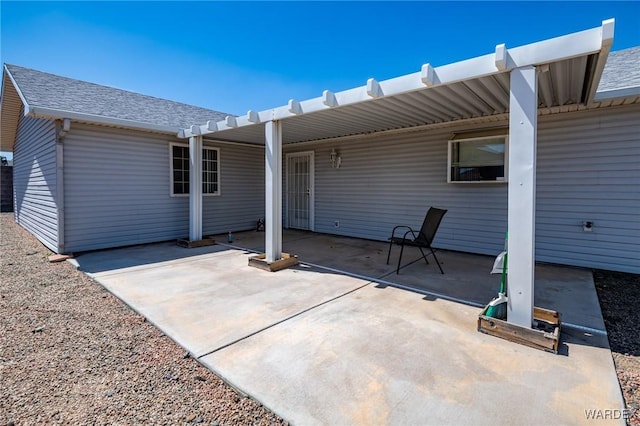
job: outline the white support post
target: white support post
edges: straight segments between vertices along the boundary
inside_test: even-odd
[[[189,140],[190,166],[189,177],[189,190],[189,241],[197,241],[202,239],[202,136],[192,136]]]
[[[534,301],[535,237],[536,180],[537,112],[538,99],[536,70],[533,65],[511,70],[510,87],[508,182],[508,301],[507,318],[508,322],[528,328],[532,328]]]
[[[265,200],[266,204],[265,225],[265,234],[266,262],[270,263],[281,259],[282,253],[282,126],[280,121],[269,121],[265,123],[265,149],[266,153],[265,164]]]

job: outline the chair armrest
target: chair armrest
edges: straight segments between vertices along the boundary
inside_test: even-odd
[[[408,226],[402,225],[398,225],[393,228],[391,238],[390,236],[389,240],[393,239],[393,238],[395,235],[396,230],[400,228],[406,228],[410,230],[412,229]]]
[[[407,227],[409,230],[405,232],[404,236],[403,234],[403,242],[408,240],[407,237],[407,235],[412,234],[414,241],[417,237],[415,232],[412,228],[408,227]],[[418,234],[421,234],[421,232],[418,232]]]

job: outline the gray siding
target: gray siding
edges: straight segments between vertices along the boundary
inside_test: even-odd
[[[494,255],[502,251],[507,223],[507,184],[446,184],[447,142],[454,131],[471,130],[463,127],[363,138],[286,148],[286,152],[315,150],[315,230],[320,232],[385,241],[394,225],[403,224],[419,227],[429,206],[448,209],[434,244],[440,248]],[[536,233],[536,257],[538,261],[640,273],[640,106],[539,117]],[[331,169],[328,155],[333,147],[343,156],[341,169]],[[595,221],[593,233],[582,232],[583,220]]]
[[[372,137],[300,148],[301,151],[313,149],[315,153],[315,231],[385,241],[394,225],[404,224],[419,228],[429,207],[433,206],[449,210],[442,223],[433,245],[443,248],[479,253],[493,254],[502,250],[506,225],[506,184],[455,185],[447,184],[447,145],[452,130],[406,133],[390,136]],[[342,164],[339,169],[332,169],[329,158],[332,147],[341,153]],[[334,222],[339,221],[339,227],[335,227]]]
[[[205,146],[214,146],[220,149],[221,178],[220,196],[205,196],[203,200],[203,235],[210,235],[233,231],[255,229],[257,220],[265,216],[265,185],[264,181],[265,167],[264,147],[247,147],[235,145],[208,143],[205,140]]]
[[[188,197],[170,197],[170,142],[183,142],[161,135],[74,124],[65,139],[65,240],[67,251],[80,251],[188,237],[189,207]],[[205,234],[247,229],[251,229],[264,210],[263,169],[263,150],[220,144],[221,196],[203,198],[203,229]]]
[[[640,273],[640,105],[552,116],[547,118],[540,124],[539,136],[537,190],[536,247],[538,260],[571,265]],[[594,222],[593,232],[583,232],[582,223],[587,220]]]
[[[43,244],[54,252],[58,252],[58,228],[56,166],[56,127],[54,121],[25,117],[21,112],[14,149],[14,213],[16,221],[40,240]]]

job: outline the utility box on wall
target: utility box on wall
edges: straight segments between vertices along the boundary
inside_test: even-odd
[[[0,166],[0,212],[13,212],[13,166]]]

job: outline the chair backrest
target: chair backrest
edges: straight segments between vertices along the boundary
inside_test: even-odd
[[[441,222],[444,216],[447,212],[447,210],[440,209],[431,207],[428,211],[420,231],[420,235],[416,239],[417,242],[421,242],[425,243],[430,246],[435,236]]]

